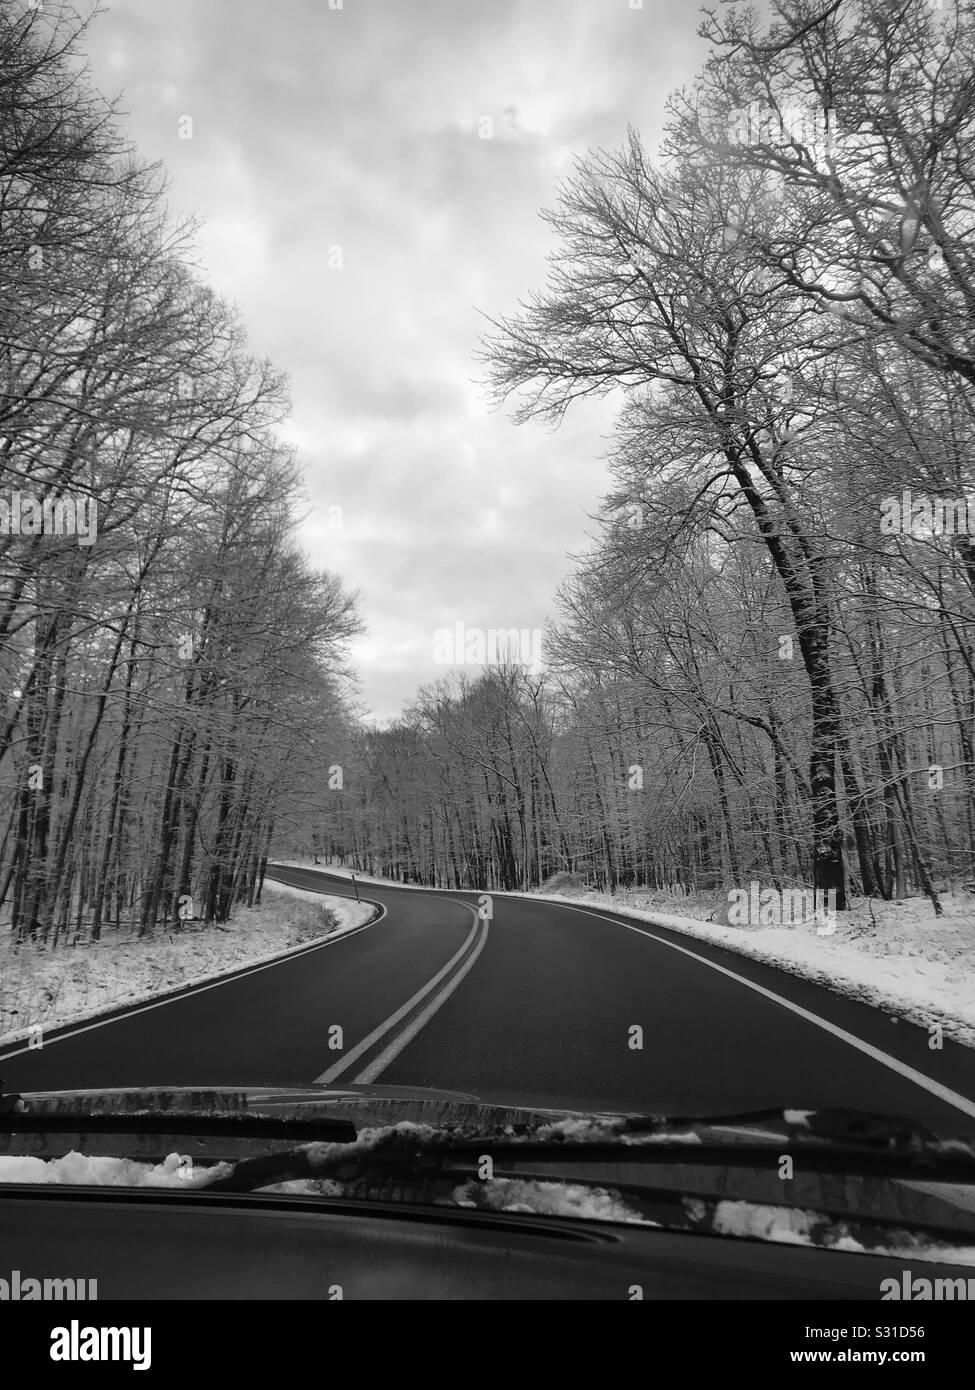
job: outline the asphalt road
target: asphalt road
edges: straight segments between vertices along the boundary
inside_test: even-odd
[[[906,1116],[944,1134],[975,1134],[975,1051],[946,1041],[942,1051],[930,1050],[926,1031],[813,984],[676,932],[593,910],[493,894],[489,913],[478,911],[479,895],[360,883],[360,894],[382,905],[385,915],[368,926],[274,965],[250,969],[218,984],[47,1035],[42,1049],[7,1048],[0,1053],[0,1070],[10,1090],[121,1086],[306,1085],[312,1081],[439,1088],[500,1102],[689,1115],[726,1114],[772,1106],[818,1108],[828,1104]],[[273,876],[297,886],[351,896],[349,881],[314,869],[273,869]]]

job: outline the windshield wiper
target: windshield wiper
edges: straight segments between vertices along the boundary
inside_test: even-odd
[[[821,1139],[852,1141],[864,1144],[890,1146],[914,1146],[919,1143],[937,1143],[937,1136],[917,1121],[902,1116],[838,1107],[803,1108],[799,1106],[693,1117],[672,1117],[662,1120],[649,1116],[628,1118],[634,1126],[661,1124],[677,1127],[696,1126],[713,1128],[781,1124],[790,1134],[795,1132]]]
[[[3,1090],[4,1079],[0,1077],[0,1117],[24,1110],[26,1106],[21,1095],[17,1093],[11,1093],[5,1094]]]
[[[30,1112],[19,1095],[4,1095],[0,1080],[0,1134],[57,1133],[205,1136],[238,1140],[269,1139],[294,1146],[249,1158],[235,1158],[231,1174],[208,1183],[205,1189],[243,1192],[272,1183],[358,1171],[407,1180],[449,1175],[466,1180],[486,1153],[494,1163],[599,1164],[651,1166],[679,1163],[736,1168],[765,1168],[783,1152],[801,1158],[807,1170],[849,1176],[877,1176],[975,1184],[975,1145],[968,1139],[940,1140],[920,1124],[903,1117],[833,1107],[769,1109],[710,1116],[572,1115],[487,1130],[460,1125],[438,1128],[408,1124],[364,1131],[360,1137],[352,1120],[318,1114],[286,1117],[176,1109],[110,1112],[83,1109]]]
[[[470,1179],[486,1155],[496,1164],[525,1162],[570,1167],[589,1164],[648,1166],[686,1164],[755,1169],[776,1165],[783,1150],[802,1160],[803,1166],[818,1173],[932,1180],[975,1185],[975,1147],[964,1141],[937,1141],[922,1131],[905,1131],[900,1120],[892,1130],[878,1122],[869,1138],[841,1141],[828,1136],[842,1126],[829,1124],[827,1134],[813,1132],[810,1139],[801,1127],[788,1134],[725,1141],[708,1136],[707,1130],[741,1125],[745,1117],[740,1115],[719,1121],[689,1121],[684,1131],[654,1117],[615,1117],[591,1121],[591,1137],[571,1137],[578,1121],[526,1128],[523,1133],[425,1129],[411,1125],[363,1133],[354,1144],[311,1145],[237,1161],[231,1173],[207,1184],[205,1191],[240,1191],[296,1179],[339,1179],[372,1175],[383,1180]],[[781,1118],[783,1112],[773,1111],[756,1113]]]
[[[784,1144],[718,1144],[700,1140],[695,1132],[661,1134],[648,1143],[598,1140],[588,1142],[494,1134],[461,1135],[404,1125],[365,1133],[352,1145],[313,1145],[236,1162],[230,1172],[199,1185],[186,1196],[195,1201],[212,1200],[212,1195],[257,1194],[257,1199],[320,1201],[361,1210],[363,1204],[477,1209],[509,1220],[532,1208],[533,1195],[561,1188],[567,1195],[563,1216],[579,1216],[579,1193],[591,1193],[591,1211],[608,1201],[612,1207],[606,1219],[635,1221],[694,1234],[737,1234],[722,1227],[720,1211],[729,1205],[779,1211],[786,1225],[795,1216],[813,1244],[850,1237],[865,1252],[909,1245],[918,1238],[927,1238],[947,1252],[972,1250],[975,1231],[964,1232],[944,1210],[862,1211],[836,1206],[828,1186],[783,1201],[781,1182],[758,1194],[679,1181],[682,1167],[744,1168],[775,1176]],[[904,1177],[975,1186],[975,1152],[892,1153],[845,1145],[813,1151],[789,1143],[807,1177],[836,1173],[847,1179]],[[662,1164],[678,1169],[678,1187],[669,1172],[664,1186],[634,1171],[632,1181],[619,1181],[620,1164],[643,1166]],[[557,1198],[553,1211],[548,1198],[536,1214],[559,1215]],[[492,1174],[485,1180],[481,1165],[485,1156],[492,1158]]]
[[[289,1117],[264,1116],[258,1113],[212,1112],[189,1109],[94,1111],[83,1108],[32,1111],[17,1093],[4,1094],[0,1078],[0,1134],[32,1133],[123,1134],[197,1136],[313,1142],[353,1143],[357,1136],[357,1128],[350,1120],[331,1116]]]

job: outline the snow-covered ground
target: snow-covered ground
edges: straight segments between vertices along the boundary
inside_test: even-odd
[[[84,1020],[125,1004],[143,1002],[185,986],[204,983],[245,967],[260,964],[290,951],[362,926],[376,913],[372,904],[291,889],[266,881],[259,908],[235,907],[231,921],[224,926],[187,924],[178,935],[147,938],[120,937],[110,930],[100,942],[47,950],[25,945],[15,947],[8,932],[0,932],[0,1045],[8,1045],[32,1036],[42,1041],[44,1030]]]
[[[940,1023],[944,1036],[975,1048],[975,897],[962,891],[942,896],[943,915],[938,917],[926,897],[889,902],[857,898],[849,910],[836,913],[834,932],[820,936],[814,926],[733,926],[711,919],[726,915],[727,895],[712,892],[677,896],[632,888],[612,895],[589,892],[555,893],[538,890],[521,894],[494,892],[492,896],[538,897],[596,911],[603,909],[699,938],[814,981],[837,992],[882,1009],[892,1017],[928,1027]],[[391,883],[355,871],[359,882]],[[318,865],[332,873],[348,875],[348,871],[333,865]],[[293,867],[317,867],[307,860],[293,863]]]
[[[318,870],[351,880],[353,873],[357,882],[361,884],[367,884],[420,887],[422,885],[405,885],[396,880],[386,879],[348,868],[344,866],[304,859],[298,860],[276,859],[268,866]],[[311,895],[317,897],[317,893]]]

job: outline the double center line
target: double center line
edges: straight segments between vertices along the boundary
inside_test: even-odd
[[[390,1034],[393,1034],[386,1046],[351,1079],[351,1084],[364,1085],[373,1082],[407,1046],[438,1011],[472,968],[483,950],[489,935],[489,921],[481,918],[476,908],[457,899],[458,905],[473,913],[474,920],[470,933],[458,950],[436,974],[383,1022],[344,1055],[341,1059],[315,1078],[315,1084],[330,1084],[344,1074]]]

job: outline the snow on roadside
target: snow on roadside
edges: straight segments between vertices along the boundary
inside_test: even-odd
[[[376,909],[369,903],[297,890],[266,881],[258,908],[235,907],[230,924],[187,925],[178,933],[141,939],[107,930],[102,941],[52,949],[13,945],[9,932],[0,933],[0,1047],[30,1039],[41,1045],[44,1031],[93,1018],[116,1007],[145,1002],[179,988],[210,982],[241,968],[266,963],[290,951],[352,931],[373,918]]]
[[[493,889],[491,896],[541,899],[594,910],[602,909],[695,937],[784,970],[928,1029],[939,1023],[946,1037],[975,1048],[975,900],[968,894],[942,896],[943,915],[938,918],[926,897],[895,901],[855,900],[850,910],[837,913],[835,933],[819,936],[813,926],[734,927],[706,919],[720,911],[720,895],[702,893],[681,898],[633,889],[610,895],[586,890],[569,894],[533,890],[516,894]],[[360,882],[394,883],[355,873]],[[319,865],[333,873],[349,873],[336,865]],[[315,867],[307,862],[294,861],[293,867]]]
[[[362,908],[368,908],[367,917],[372,914],[372,907],[366,903],[357,903],[355,899],[339,896],[325,895],[317,891],[297,887],[274,880],[265,880],[264,892],[278,893],[318,905],[326,902],[330,910],[340,921],[342,931],[361,924],[363,917]]]
[[[614,896],[586,890],[563,894],[538,889],[525,892],[490,891],[493,897],[537,898],[596,911],[602,909],[712,943],[801,977],[927,1029],[940,1024],[944,1036],[975,1049],[975,899],[969,893],[943,894],[940,918],[925,897],[890,902],[857,899],[849,910],[836,913],[836,931],[820,937],[813,926],[730,926],[713,920],[727,905],[726,894],[704,893],[679,896],[638,889],[620,890]],[[315,865],[306,860],[289,862],[289,867],[318,867],[347,877],[351,871],[337,865]],[[405,885],[356,872],[357,881],[401,887]]]
[[[316,862],[307,858],[299,860],[275,859],[268,864],[269,868],[277,867],[316,870],[351,880],[353,873],[358,884],[373,884],[379,886],[406,887],[423,888],[424,885],[404,884],[398,880],[381,878],[358,870],[353,870],[345,866],[331,863]]]

